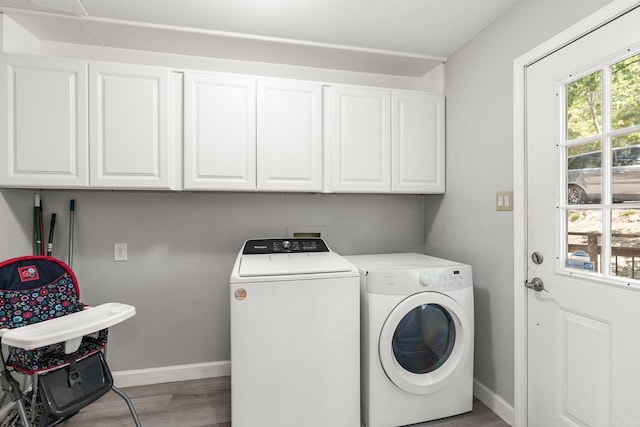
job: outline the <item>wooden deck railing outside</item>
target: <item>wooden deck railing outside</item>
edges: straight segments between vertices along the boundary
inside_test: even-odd
[[[612,251],[611,255],[613,268],[612,274],[618,276],[618,275],[635,278],[636,272],[636,259],[640,259],[640,248],[615,246],[612,246]],[[594,271],[600,271],[600,261],[601,247],[599,243],[601,233],[595,232],[569,232],[568,235],[573,236],[584,236],[588,239],[586,244],[568,244],[568,252],[573,253],[577,251],[582,251],[588,254],[590,258],[594,263]],[[619,258],[630,258],[631,262],[630,274],[618,274],[624,272],[619,267],[621,263]],[[640,238],[640,234],[626,234],[614,233],[611,238]]]

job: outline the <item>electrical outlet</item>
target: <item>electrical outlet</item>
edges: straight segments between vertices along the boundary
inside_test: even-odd
[[[114,261],[127,261],[127,244],[125,243],[114,243]]]

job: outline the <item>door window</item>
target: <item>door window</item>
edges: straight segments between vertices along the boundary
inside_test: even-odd
[[[456,336],[456,331],[453,319],[445,308],[437,304],[423,304],[413,309],[402,318],[394,332],[392,340],[392,347],[394,356],[399,364],[406,370],[415,374],[424,374],[434,371],[444,364],[452,352]]]
[[[578,76],[571,76],[560,84],[559,90],[564,127],[559,144],[562,168],[565,179],[562,187],[566,189],[558,210],[563,231],[565,253],[564,268],[572,273],[577,271],[609,277],[640,279],[640,54],[627,52],[626,57],[618,58],[596,69],[591,69]]]

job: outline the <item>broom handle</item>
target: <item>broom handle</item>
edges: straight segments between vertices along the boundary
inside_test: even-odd
[[[73,264],[73,243],[74,227],[75,205],[75,200],[71,198],[70,202],[69,231],[69,246],[68,263],[71,268]]]
[[[49,238],[47,248],[47,256],[51,256],[52,254],[53,242],[55,223],[56,219],[56,214],[52,212],[51,217],[50,223]]]
[[[33,249],[34,255],[41,255],[41,245],[40,214],[41,204],[39,192],[34,195],[34,239],[33,243],[34,245]]]

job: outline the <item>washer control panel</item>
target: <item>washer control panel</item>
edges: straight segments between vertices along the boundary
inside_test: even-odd
[[[287,253],[300,253],[323,252],[329,252],[329,249],[323,240],[319,238],[281,238],[279,239],[260,239],[248,240],[245,244],[242,254],[264,254]]]

